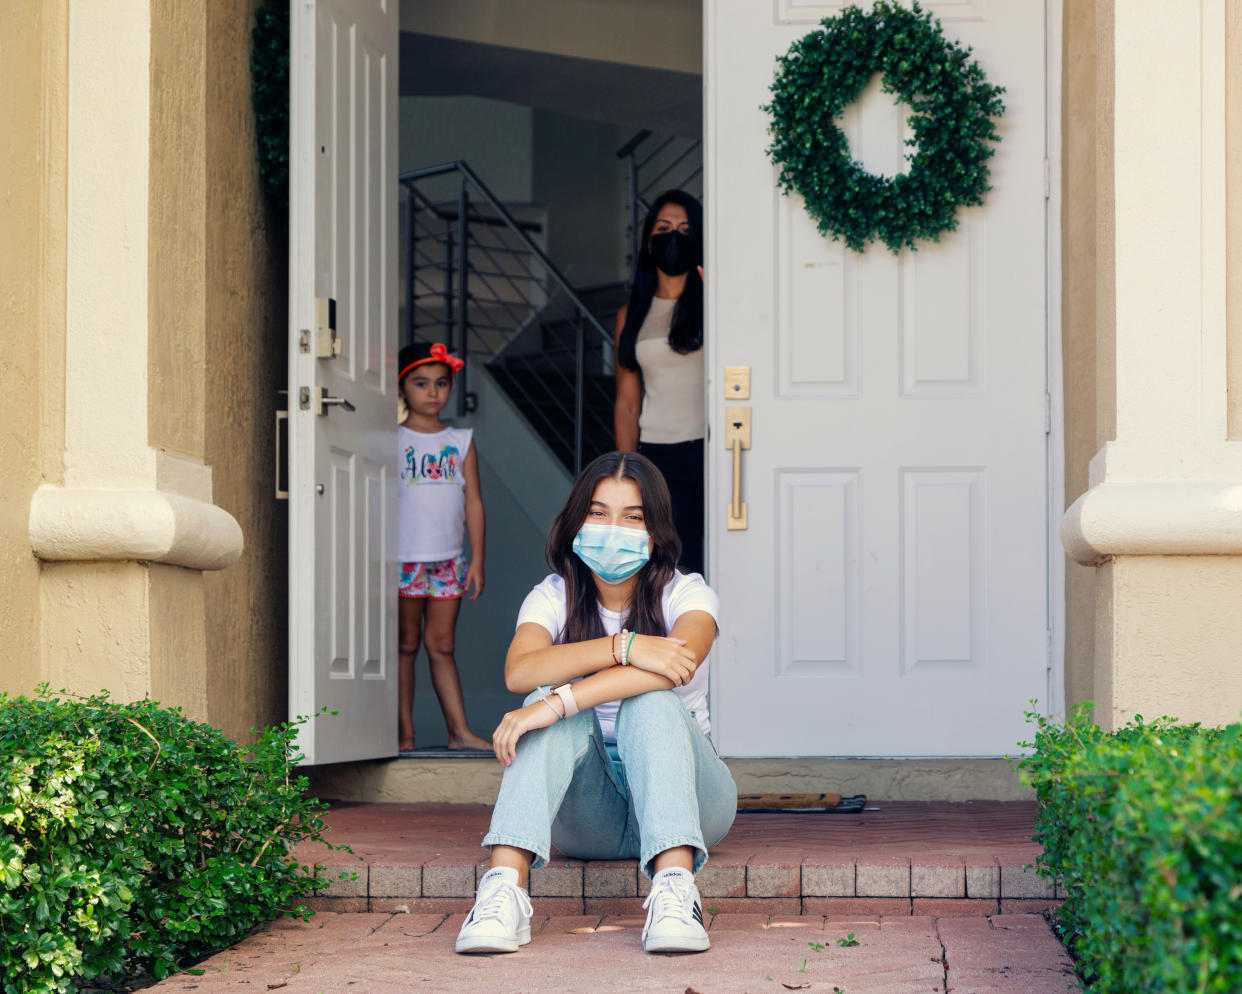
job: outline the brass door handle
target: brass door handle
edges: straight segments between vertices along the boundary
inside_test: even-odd
[[[731,407],[726,409],[725,446],[732,452],[732,484],[731,499],[727,507],[727,530],[747,530],[747,503],[741,500],[741,451],[750,449],[750,407]]]

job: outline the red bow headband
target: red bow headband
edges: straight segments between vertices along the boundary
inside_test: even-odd
[[[440,343],[431,344],[430,355],[410,363],[401,370],[398,376],[398,382],[405,376],[408,371],[417,366],[429,363],[440,363],[448,365],[453,375],[465,366],[464,360],[448,353],[444,345]]]

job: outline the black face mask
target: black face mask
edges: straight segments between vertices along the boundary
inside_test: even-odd
[[[650,236],[650,254],[658,269],[667,275],[675,277],[684,274],[699,263],[701,258],[700,245],[697,239],[678,231],[669,231]]]

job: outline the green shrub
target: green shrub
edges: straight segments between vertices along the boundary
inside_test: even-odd
[[[251,51],[252,103],[255,115],[255,134],[259,171],[262,185],[272,204],[283,213],[288,207],[289,158],[290,56],[290,4],[285,0],[268,0],[256,9]]]
[[[1090,720],[1091,705],[1083,705],[1062,724],[1028,713],[1037,730],[1033,753],[1017,762],[1039,799],[1036,840],[1043,846],[1039,873],[1058,882],[1065,900],[1056,917],[1092,994],[1147,994],[1153,992],[1232,994],[1242,990],[1242,724],[1213,730],[1164,718],[1149,724],[1139,717],[1115,733],[1105,733]]]
[[[282,913],[310,917],[304,906],[289,906],[312,889],[314,867],[300,867],[290,850],[299,839],[322,839],[321,803],[304,797],[306,781],[292,772],[296,723],[265,729],[251,745],[237,746],[217,730],[150,701],[115,704],[104,693],[87,698],[54,697],[43,686],[33,698],[0,696],[0,978],[5,994],[75,991],[78,979],[117,978],[143,970],[162,978],[177,970],[181,962],[236,942],[255,926]]]

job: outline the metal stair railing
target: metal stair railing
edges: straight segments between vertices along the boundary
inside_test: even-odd
[[[611,440],[611,419],[598,413],[612,401],[601,375],[611,368],[613,339],[531,235],[541,232],[541,225],[517,219],[463,160],[403,173],[398,179],[404,196],[405,341],[441,341],[467,361],[459,376],[458,414],[473,410],[477,401],[469,389],[471,364],[478,358],[492,365],[503,352],[502,386],[575,476],[581,470],[588,447],[599,449],[601,435]],[[545,347],[542,336],[568,330],[572,335]],[[588,373],[588,362],[599,370],[597,374]]]
[[[645,129],[639,131],[616,152],[617,158],[627,160],[626,230],[628,261],[631,269],[639,251],[638,243],[643,217],[649,210],[651,202],[663,191],[672,188],[682,189],[702,200],[702,141],[675,135],[656,137],[651,130]]]

